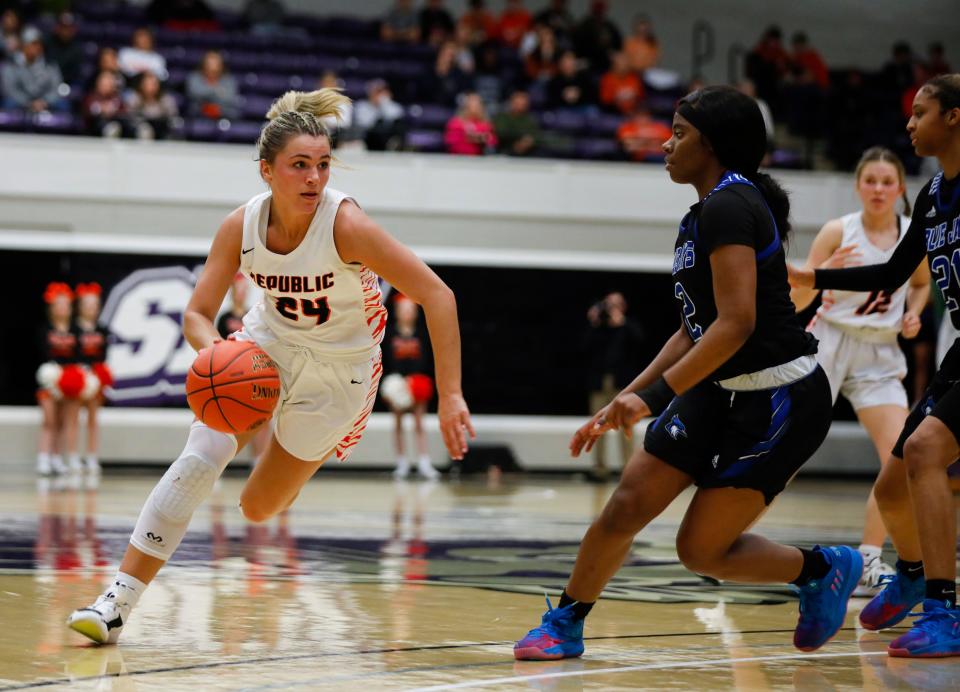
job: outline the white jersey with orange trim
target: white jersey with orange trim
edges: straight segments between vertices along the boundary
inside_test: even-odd
[[[254,197],[245,205],[240,270],[264,291],[262,299],[248,311],[243,320],[245,331],[262,346],[273,341],[304,347],[325,358],[342,361],[359,361],[369,357],[382,340],[388,314],[382,303],[378,276],[364,265],[346,263],[340,257],[334,242],[334,224],[339,206],[346,200],[355,201],[345,193],[326,187],[312,221],[301,243],[288,254],[276,254],[265,247],[271,196],[269,191]]]
[[[856,292],[837,290],[824,290],[821,305],[815,319],[822,319],[837,327],[874,332],[889,332],[889,338],[894,338],[900,330],[906,301],[907,283],[893,291]],[[890,258],[901,241],[910,222],[909,217],[899,216],[899,236],[896,243],[886,250],[876,247],[869,239],[863,227],[861,213],[855,212],[842,217],[842,235],[841,248],[856,244],[860,265],[883,264]]]

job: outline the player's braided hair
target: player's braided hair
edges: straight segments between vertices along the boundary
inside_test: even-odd
[[[941,105],[941,113],[956,108],[960,108],[960,73],[940,75],[929,80],[925,83],[923,89],[930,92],[930,96],[937,99]]]
[[[274,102],[266,114],[267,122],[262,129],[257,144],[259,159],[272,163],[278,153],[290,138],[302,134],[329,137],[329,132],[322,119],[331,116],[341,120],[343,106],[350,104],[350,99],[335,88],[324,88],[310,92],[288,91]]]

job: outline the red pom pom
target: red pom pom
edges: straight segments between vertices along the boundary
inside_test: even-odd
[[[109,387],[113,385],[114,381],[111,369],[105,363],[101,362],[102,363],[94,363],[92,366],[93,371],[100,381],[102,387]]]
[[[433,397],[434,384],[432,378],[426,375],[420,374],[412,374],[406,378],[415,402],[418,403],[425,403],[430,401]]]
[[[59,382],[59,388],[65,398],[77,398],[83,389],[85,382],[85,377],[81,368],[76,365],[66,365],[63,369]]]

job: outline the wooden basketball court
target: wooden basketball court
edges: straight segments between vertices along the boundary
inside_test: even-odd
[[[538,477],[439,483],[397,482],[383,475],[351,475],[336,469],[324,471],[305,489],[289,515],[259,527],[245,524],[236,508],[243,477],[223,478],[211,502],[201,508],[181,549],[147,592],[117,646],[94,647],[63,625],[68,612],[93,600],[113,574],[141,504],[161,472],[106,474],[98,484],[84,479],[40,480],[25,472],[6,475],[0,499],[0,689],[177,690],[536,689],[540,690],[683,689],[958,689],[960,659],[913,661],[886,657],[885,646],[902,628],[873,634],[857,629],[854,614],[865,602],[853,600],[847,622],[834,641],[809,655],[791,647],[797,604],[788,588],[713,584],[684,570],[677,560],[672,540],[688,496],[684,496],[638,538],[633,554],[587,622],[587,652],[582,659],[545,663],[513,661],[511,643],[540,621],[546,591],[556,598],[572,565],[578,541],[614,486]],[[807,546],[820,542],[857,544],[867,483],[796,481],[760,522],[758,530],[781,540]]]

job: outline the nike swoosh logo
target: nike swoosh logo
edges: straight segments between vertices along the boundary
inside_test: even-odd
[[[248,249],[243,249],[241,250],[241,254],[246,254],[253,251],[254,249],[255,248],[252,248]]]
[[[353,384],[361,384],[363,383],[362,379],[361,381],[357,381],[352,379],[349,381]]]

